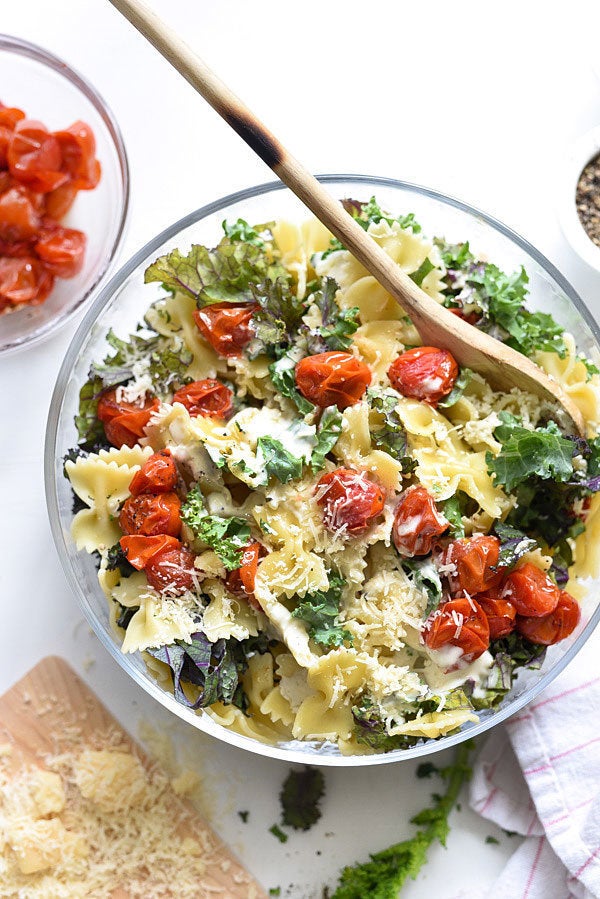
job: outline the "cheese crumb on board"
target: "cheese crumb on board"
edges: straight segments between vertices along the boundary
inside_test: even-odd
[[[111,899],[118,894],[133,899],[208,899],[215,896],[215,885],[203,887],[202,876],[219,860],[210,834],[199,826],[193,812],[178,800],[177,793],[185,793],[194,787],[188,771],[171,781],[158,767],[144,768],[136,756],[123,748],[108,749],[70,751],[45,759],[46,770],[31,766],[15,773],[7,758],[0,757],[0,896],[28,899]],[[255,888],[248,883],[249,897]]]

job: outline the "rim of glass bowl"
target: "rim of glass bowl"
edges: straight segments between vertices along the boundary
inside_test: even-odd
[[[41,46],[11,35],[0,33],[0,51],[9,51],[45,64],[76,86],[95,108],[106,126],[116,151],[123,188],[123,202],[119,225],[106,263],[86,292],[79,298],[77,302],[62,314],[57,315],[37,331],[28,336],[14,339],[0,348],[0,355],[6,355],[33,345],[44,339],[67,322],[96,291],[113,264],[124,238],[130,207],[130,174],[128,158],[122,134],[116,119],[110,108],[102,96],[89,81],[68,63]]]
[[[95,616],[68,560],[66,537],[60,524],[56,478],[56,445],[63,395],[74,363],[93,323],[119,287],[145,258],[181,231],[205,217],[236,203],[273,191],[288,190],[282,182],[275,181],[258,185],[226,196],[194,211],[167,228],[141,248],[107,283],[86,314],[73,338],[59,373],[51,402],[46,434],[44,468],[46,495],[52,533],[59,556],[68,581],[89,623],[104,646],[120,665],[146,692],[179,717],[201,730],[236,747],[261,755],[294,763],[308,763],[320,766],[345,767],[377,765],[424,757],[451,747],[486,731],[513,715],[545,689],[573,658],[588,638],[600,620],[600,604],[594,612],[585,628],[562,658],[538,681],[505,708],[500,709],[467,730],[404,750],[396,750],[385,754],[357,756],[326,755],[266,744],[222,728],[216,733],[204,727],[203,718],[186,709],[147,676],[128,664],[127,659],[109,633]],[[478,217],[522,248],[552,277],[573,303],[600,345],[600,329],[574,289],[549,261],[522,237],[489,215],[467,204],[434,190],[414,184],[380,176],[327,174],[318,176],[318,180],[326,184],[346,183],[375,185],[406,190],[432,198]]]

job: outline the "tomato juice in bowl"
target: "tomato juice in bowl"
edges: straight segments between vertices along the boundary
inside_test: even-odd
[[[110,328],[120,339],[133,332],[147,305],[165,295],[159,281],[143,286],[144,272],[160,258],[177,248],[185,255],[193,243],[214,247],[222,235],[221,222],[241,219],[251,224],[285,220],[300,224],[309,217],[303,207],[281,184],[268,184],[222,199],[183,219],[151,242],[126,265],[104,289],[80,326],[60,373],[49,418],[46,449],[46,480],[48,501],[55,541],[69,580],[88,619],[104,644],[129,674],[164,705],[195,726],[226,741],[269,756],[319,764],[344,765],[375,764],[429,754],[473,736],[506,718],[536,695],[568,663],[600,617],[590,600],[582,602],[582,620],[566,638],[550,646],[539,668],[522,668],[511,688],[498,705],[465,717],[460,729],[434,740],[423,737],[407,748],[361,755],[344,755],[331,740],[282,737],[268,743],[237,718],[234,730],[204,712],[200,715],[174,698],[162,659],[150,657],[151,674],[140,653],[123,654],[100,586],[93,556],[77,551],[69,532],[72,518],[70,485],[63,477],[62,456],[77,442],[73,419],[79,408],[79,388],[87,379],[91,362],[103,359],[107,350],[105,339]],[[428,190],[390,180],[358,176],[324,176],[335,197],[368,202],[374,194],[381,208],[397,215],[412,214],[427,235],[443,235],[450,244],[468,240],[473,250],[484,254],[505,271],[514,272],[524,265],[529,276],[532,308],[550,309],[557,320],[575,337],[578,349],[589,355],[597,345],[597,330],[577,296],[550,264],[527,243],[500,224],[458,202]],[[471,652],[476,666],[482,629],[489,629],[492,618],[486,613],[481,628],[468,600],[456,596],[451,626],[436,624],[443,616],[431,619],[432,642],[441,642],[450,672],[456,658],[455,631],[472,634]],[[362,531],[384,513],[376,482],[367,476],[358,485],[366,513],[345,529]],[[258,569],[269,561],[247,543],[248,556],[237,570],[243,586],[249,568]],[[331,478],[318,486],[316,505],[325,510],[329,491],[345,484],[339,475],[333,488]],[[404,546],[405,529],[398,524],[395,547]],[[335,501],[328,517],[331,532],[337,529]],[[498,598],[485,600],[498,621]],[[179,537],[163,532],[164,537],[176,541],[169,547],[181,552]],[[493,589],[492,575],[475,589]],[[365,721],[365,710],[354,705],[353,714]],[[249,418],[262,414],[258,399]],[[320,692],[317,685],[312,694],[318,708]],[[345,650],[339,645],[332,650],[341,659]],[[437,510],[431,509],[433,537]],[[324,378],[335,389],[329,368]],[[270,442],[276,437],[287,438],[272,429]],[[226,328],[219,332],[225,338],[234,331]],[[346,353],[329,345],[329,353]],[[296,434],[296,446],[307,436]],[[298,653],[292,635],[288,644]],[[376,329],[376,318],[371,319],[371,330]],[[314,480],[328,476],[323,470]],[[428,277],[423,267],[418,277]],[[369,389],[359,382],[357,390]],[[271,539],[265,531],[263,543]],[[274,428],[278,417],[271,415]],[[246,327],[240,319],[235,326]],[[179,556],[178,566],[186,568]]]
[[[33,259],[29,271],[19,276],[32,280],[31,270],[42,266],[44,253],[52,258],[51,264],[55,270],[72,275],[67,280],[59,275],[44,300],[36,305],[27,303],[0,317],[0,352],[6,353],[29,346],[45,337],[74,315],[95,292],[108,271],[122,242],[129,206],[129,176],[127,156],[119,128],[104,100],[90,84],[67,64],[44,49],[14,36],[0,35],[0,80],[3,106],[23,110],[29,119],[42,123],[49,133],[60,132],[77,123],[84,123],[88,128],[86,140],[93,134],[95,157],[102,172],[96,187],[79,193],[70,209],[67,203],[47,205],[45,199],[51,194],[33,192],[44,208],[33,210],[40,220],[52,217],[54,236],[46,233],[47,248],[41,247],[41,255],[29,248],[19,255],[13,246],[6,267],[16,266],[14,259],[22,258],[25,252]],[[54,148],[47,146],[43,149],[48,170],[60,167],[51,157]],[[84,233],[86,246],[83,257],[73,238]],[[68,230],[69,243],[58,240],[57,227]],[[70,183],[58,186],[58,194],[67,190],[76,182],[72,177]],[[64,266],[68,257],[74,261],[76,256],[82,266]],[[15,189],[14,185],[4,184],[3,194]],[[46,188],[52,185],[31,183],[31,187]],[[65,144],[63,157],[69,152]]]

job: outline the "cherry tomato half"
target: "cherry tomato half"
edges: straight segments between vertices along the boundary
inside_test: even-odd
[[[9,242],[15,241],[28,240],[37,235],[41,222],[40,216],[36,210],[31,196],[27,190],[20,186],[13,186],[0,195],[0,238]]]
[[[518,616],[516,622],[516,628],[518,632],[534,643],[546,645],[550,645],[559,642],[571,634],[579,622],[581,614],[579,605],[575,599],[565,591],[560,591],[559,600],[554,610],[547,615],[534,617]]]
[[[242,552],[240,567],[228,573],[226,580],[226,584],[229,591],[246,599],[250,605],[260,611],[261,607],[254,597],[255,579],[259,561],[267,554],[265,549],[259,542],[252,542]]]
[[[181,546],[181,542],[174,537],[162,534],[153,536],[133,535],[126,535],[120,538],[120,544],[127,559],[133,567],[139,570],[144,569],[150,560],[155,554],[170,549],[176,549]]]
[[[68,174],[74,187],[78,190],[89,190],[95,188],[100,180],[101,172],[100,164],[95,157],[96,145],[94,135],[90,126],[81,121],[76,121],[66,129],[53,133],[59,145],[62,159],[62,170]]]
[[[45,270],[39,261],[32,257],[25,256],[17,258],[0,257],[0,300],[9,305],[15,306],[26,303],[33,305],[43,302],[51,292],[54,281],[53,276]]]
[[[81,231],[74,229],[58,226],[47,233],[42,235],[35,245],[35,252],[44,263],[47,270],[53,274],[62,278],[72,278],[80,272],[83,265],[86,245],[86,235]]]
[[[224,302],[210,305],[194,311],[194,319],[203,337],[215,350],[219,355],[227,357],[239,356],[244,348],[255,335],[251,322],[252,316],[259,306],[255,303],[245,304],[233,304]]]
[[[431,649],[437,650],[447,645],[453,645],[461,648],[463,652],[462,660],[471,661],[477,658],[489,648],[489,626],[487,617],[476,601],[463,597],[459,597],[443,604],[428,620],[425,624],[424,638],[427,646]]]
[[[132,496],[136,496],[140,494],[154,494],[167,493],[173,490],[177,482],[178,476],[176,466],[169,449],[165,449],[150,456],[132,479],[129,486],[129,490]]]
[[[498,563],[500,542],[497,537],[489,535],[477,535],[473,537],[455,540],[447,548],[442,557],[442,564],[454,567],[447,574],[452,593],[461,591],[471,595],[477,594],[499,584],[503,576],[504,570],[494,570]]]
[[[125,402],[116,402],[116,387],[103,392],[98,403],[97,416],[103,423],[107,439],[113,446],[118,447],[125,445],[133,447],[144,434],[144,430],[153,412],[157,411],[160,404],[157,398],[146,395],[143,405]]]
[[[477,602],[483,610],[488,620],[490,635],[490,640],[496,640],[511,633],[515,628],[516,614],[516,610],[513,604],[509,601],[501,597],[501,588],[493,588],[477,595]]]
[[[560,598],[560,591],[556,584],[540,569],[531,563],[527,562],[507,575],[504,585],[502,596],[514,605],[518,615],[523,616],[535,617],[544,616],[554,611]]]
[[[173,595],[178,595],[188,590],[193,590],[203,575],[194,565],[195,556],[186,546],[165,550],[154,554],[144,568],[149,585],[157,591]]]
[[[401,496],[396,509],[392,533],[394,544],[399,553],[404,556],[419,556],[427,554],[431,551],[434,538],[444,533],[449,526],[448,520],[437,510],[433,497],[422,485],[407,489]]]
[[[227,418],[233,410],[233,395],[232,391],[216,379],[205,379],[199,381],[195,381],[182,387],[174,394],[172,402],[182,404],[192,416],[201,416],[215,418]]]
[[[366,473],[344,468],[340,468],[324,475],[320,478],[315,489],[316,502],[323,507],[323,524],[329,531],[346,533],[354,536],[364,531],[384,509],[385,495],[383,490],[369,479]]]
[[[0,110],[0,126],[6,127],[10,130],[13,131],[18,122],[26,118],[25,114],[21,109],[13,107],[2,107]]]
[[[306,357],[295,366],[295,382],[300,393],[311,402],[323,408],[335,404],[340,411],[358,402],[371,382],[371,372],[368,366],[349,353],[333,351]]]
[[[178,538],[182,525],[180,514],[181,503],[177,494],[171,492],[154,495],[145,493],[129,497],[123,505],[119,517],[119,524],[124,534],[137,534],[145,536],[152,536],[164,534]]]
[[[393,387],[404,396],[415,398],[434,406],[451,392],[459,372],[458,364],[452,355],[446,350],[426,346],[412,349],[400,355],[392,364],[388,372],[388,376]]]
[[[71,207],[76,197],[78,191],[71,181],[66,183],[51,191],[45,195],[45,211],[46,215],[55,220],[59,220],[64,217]]]
[[[10,172],[14,178],[29,186],[33,190],[43,193],[53,190],[69,180],[69,175],[61,170],[62,157],[59,142],[39,121],[23,119],[17,122],[7,149],[7,158]]]

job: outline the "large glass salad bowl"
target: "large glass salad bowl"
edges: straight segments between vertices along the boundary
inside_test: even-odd
[[[159,284],[143,285],[145,269],[160,256],[176,248],[185,252],[193,243],[214,247],[222,235],[221,222],[241,219],[253,223],[281,220],[302,223],[309,215],[303,206],[281,183],[268,183],[225,197],[194,212],[165,230],[138,252],[105,287],[87,313],[66,355],[54,392],[49,416],[45,452],[45,472],[47,500],[53,535],[68,580],[83,611],[100,640],[127,673],[155,699],[191,725],[229,743],[263,755],[290,761],[337,766],[371,765],[424,756],[456,744],[496,725],[530,702],[567,665],[591,633],[600,618],[600,608],[595,608],[593,582],[582,603],[581,623],[567,638],[549,648],[539,669],[522,668],[511,689],[497,707],[480,710],[477,721],[467,721],[461,728],[437,739],[424,739],[409,748],[363,755],[344,755],[330,742],[287,740],[269,744],[225,728],[206,714],[199,714],[177,701],[169,690],[154,679],[139,653],[124,654],[110,622],[106,599],[99,585],[94,557],[78,550],[69,532],[72,520],[72,496],[70,484],[63,474],[63,456],[77,442],[74,420],[78,407],[80,386],[86,381],[91,362],[104,357],[109,328],[119,335],[131,334],[153,300],[160,296]],[[579,297],[550,262],[519,236],[491,217],[460,202],[429,189],[389,179],[358,175],[325,175],[320,179],[337,198],[365,201],[375,194],[380,207],[401,214],[413,213],[427,235],[443,235],[449,243],[468,241],[473,251],[507,271],[518,271],[523,265],[529,277],[529,307],[550,313],[574,337],[579,351],[594,358],[600,343],[600,331]]]

